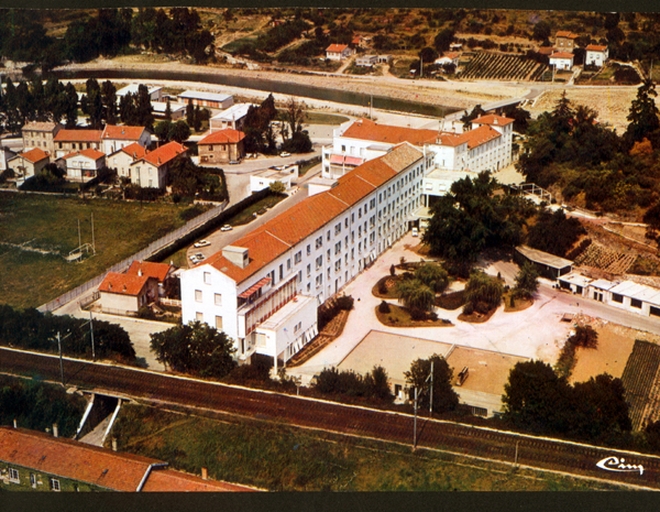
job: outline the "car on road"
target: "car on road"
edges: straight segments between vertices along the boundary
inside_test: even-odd
[[[191,259],[192,264],[196,264],[204,260],[205,258],[205,256],[201,253],[197,253],[190,256],[190,261]]]
[[[419,234],[418,228],[414,227],[412,229],[412,235],[413,237],[417,237]]]
[[[203,239],[196,242],[194,243],[194,247],[196,248],[207,247],[205,246],[209,246],[212,244],[207,240]]]
[[[280,152],[280,157],[287,157],[291,156],[291,154],[287,152],[282,152],[281,154]]]
[[[223,232],[230,231],[234,228],[230,225],[228,224],[224,224],[219,230]]]

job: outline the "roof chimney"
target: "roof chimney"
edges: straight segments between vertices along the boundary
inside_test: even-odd
[[[222,251],[223,256],[232,263],[240,268],[245,268],[249,264],[249,260],[248,249],[240,247],[228,245],[223,248]]]
[[[109,283],[108,285],[108,289],[111,290],[112,290],[113,286],[112,283]]]
[[[138,275],[140,278],[143,274],[142,270],[140,267],[138,270]]]

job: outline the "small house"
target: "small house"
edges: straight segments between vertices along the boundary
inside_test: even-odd
[[[143,147],[147,147],[151,142],[151,134],[144,126],[125,126],[107,125],[104,129],[101,135],[102,147],[102,151],[106,154],[110,154],[122,148],[131,144],[136,143]]]
[[[101,130],[83,129],[78,130],[72,129],[60,129],[54,137],[55,158],[60,158],[78,150],[93,149],[102,151],[101,137],[103,132]]]
[[[151,152],[145,152],[143,156],[139,158],[130,164],[130,168],[131,182],[141,187],[156,188],[165,188],[168,183],[168,171],[170,166],[175,159],[181,155],[185,154],[187,150],[184,146],[174,141],[172,141]]]
[[[244,143],[245,133],[229,128],[211,133],[198,142],[198,150],[201,163],[217,163],[236,162],[241,160],[245,155]]]
[[[329,60],[341,61],[349,57],[353,54],[353,50],[347,45],[339,44],[332,44],[326,48],[326,58]]]
[[[557,70],[565,70],[570,71],[573,66],[574,55],[572,53],[562,52],[557,52],[550,55],[549,60],[549,64]]]
[[[235,104],[212,117],[209,122],[209,127],[211,133],[229,128],[236,130],[242,130],[247,115],[249,110],[252,105],[247,103],[241,103],[239,104]]]
[[[559,51],[572,52],[575,47],[576,49],[576,40],[580,35],[573,33],[569,31],[558,31],[555,36],[555,46]]]
[[[599,67],[603,67],[604,63],[608,59],[609,55],[608,47],[604,45],[593,45],[591,44],[586,47],[585,65],[589,65]]]
[[[104,313],[132,316],[136,316],[140,309],[158,300],[159,295],[157,278],[144,274],[129,274],[113,272],[108,272],[98,289],[100,296],[101,308]]]
[[[514,261],[521,266],[525,262],[530,262],[535,265],[540,275],[549,279],[556,280],[560,277],[571,272],[573,261],[542,251],[523,245],[515,248],[514,257]]]
[[[378,62],[378,56],[374,55],[363,55],[356,58],[355,65],[359,67],[371,67],[375,66]]]
[[[97,176],[98,170],[105,166],[106,156],[103,152],[89,148],[91,149],[78,150],[62,157],[66,171],[68,179],[78,181],[82,181],[91,179]]]
[[[28,178],[33,176],[42,170],[50,161],[50,154],[39,148],[35,148],[30,150],[22,152],[7,161],[7,165],[15,171],[18,178]]]
[[[54,137],[63,127],[61,124],[52,122],[28,122],[21,128],[24,149],[40,148],[50,154],[54,154]]]

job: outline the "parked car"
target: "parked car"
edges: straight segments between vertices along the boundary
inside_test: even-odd
[[[196,253],[194,256],[199,260],[197,261],[201,261],[205,259],[205,256],[201,253]]]
[[[203,240],[199,240],[199,241],[194,243],[194,247],[196,248],[207,247],[205,246],[210,246],[211,244],[210,242],[204,239]]]
[[[219,230],[223,232],[230,231],[234,228],[230,225],[228,224],[224,224]]]
[[[281,154],[280,152],[280,157],[287,157],[291,156],[291,154],[287,152],[282,152]]]
[[[419,234],[418,228],[417,227],[413,227],[412,230],[412,235],[413,237],[417,237]]]

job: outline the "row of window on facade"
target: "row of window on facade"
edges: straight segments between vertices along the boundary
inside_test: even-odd
[[[8,471],[9,482],[17,484],[21,483],[20,475],[20,471],[18,469],[10,467]],[[37,488],[37,486],[42,484],[41,478],[38,478],[36,474],[30,471],[29,476],[30,484],[32,488]],[[50,489],[53,491],[61,491],[60,480],[52,477],[49,480]],[[76,485],[76,491],[78,488]]]

